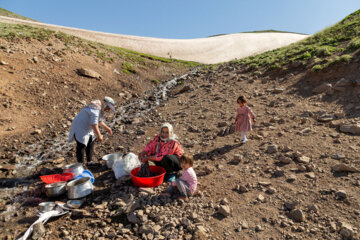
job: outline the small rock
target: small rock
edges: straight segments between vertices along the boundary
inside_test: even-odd
[[[260,225],[256,225],[255,230],[257,232],[263,231],[264,230],[262,226]]]
[[[220,202],[222,205],[226,205],[230,203],[229,202],[227,198],[223,198]]]
[[[299,209],[295,209],[293,210],[289,213],[289,217],[293,220],[297,222],[301,222],[305,221],[305,217],[303,212],[301,212],[303,211]]]
[[[336,160],[346,159],[345,158],[347,157],[342,153],[336,153],[338,154],[333,154],[331,157]]]
[[[265,197],[261,194],[259,194],[257,198],[258,201],[263,202],[265,201]]]
[[[39,223],[36,223],[33,227],[32,239],[35,240],[39,239],[45,236],[45,228],[42,222],[37,222]]]
[[[341,223],[341,226],[340,235],[347,239],[352,239],[354,234],[354,232],[352,226],[346,223]]]
[[[240,222],[240,224],[243,230],[244,229],[248,229],[249,227],[248,223],[246,222],[248,221],[244,221]]]
[[[314,204],[310,206],[309,206],[308,210],[313,212],[317,213],[319,208],[318,207],[318,206]]]
[[[226,217],[230,215],[231,213],[230,207],[226,205],[220,205],[219,210],[218,208],[218,213]]]
[[[296,176],[292,174],[288,176],[286,180],[288,182],[294,182],[296,180]]]
[[[42,131],[41,129],[37,129],[35,130],[30,134],[35,135],[39,135],[43,132]]]
[[[306,164],[310,162],[310,158],[305,156],[302,156],[298,158],[298,162]]]
[[[270,144],[267,148],[267,151],[266,152],[270,154],[275,153],[278,151],[278,146],[274,144],[271,145]]]
[[[266,193],[271,194],[272,194],[276,193],[276,189],[272,187],[269,187],[266,191]]]
[[[239,185],[237,188],[237,190],[241,193],[245,193],[249,191],[248,188],[242,185]]]
[[[195,231],[193,239],[196,240],[208,240],[208,237],[205,231],[203,230],[205,229],[199,229],[199,228]]]
[[[310,173],[306,173],[305,176],[311,179],[315,179],[316,177],[314,173],[312,172],[308,172]]]
[[[301,202],[297,201],[293,201],[295,202],[285,202],[284,205],[286,209],[291,210],[295,209],[295,207]]]
[[[338,199],[345,199],[347,197],[347,193],[343,190],[338,190],[340,191],[335,192],[335,197]]]

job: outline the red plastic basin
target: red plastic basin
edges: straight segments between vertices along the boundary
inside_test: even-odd
[[[54,183],[62,181],[66,181],[65,182],[73,178],[74,174],[75,173],[61,173],[63,174],[58,174],[48,175],[40,176],[41,180],[45,183],[47,184]]]
[[[130,172],[134,185],[138,187],[154,187],[158,186],[163,183],[164,178],[166,171],[164,168],[157,166],[149,166],[151,172],[157,173],[160,175],[153,177],[137,177],[137,174],[140,168],[139,167],[134,169]]]

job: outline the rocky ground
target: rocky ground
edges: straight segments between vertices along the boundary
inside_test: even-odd
[[[196,160],[194,168],[198,176],[198,193],[187,201],[170,199],[159,195],[167,187],[165,183],[155,189],[139,189],[128,179],[116,180],[111,170],[107,169],[101,159],[87,166],[96,176],[95,191],[87,200],[82,208],[51,221],[36,229],[37,239],[241,239],[360,239],[359,209],[360,186],[359,135],[360,103],[359,62],[355,59],[353,63],[346,66],[339,66],[326,73],[310,73],[306,70],[292,69],[288,71],[260,77],[242,71],[240,67],[228,64],[212,69],[205,69],[178,80],[178,85],[169,92],[168,96],[163,95],[159,106],[153,105],[156,97],[146,96],[141,103],[132,105],[120,113],[124,116],[108,116],[117,119],[112,124],[115,133],[111,136],[106,135],[104,143],[96,145],[96,160],[106,154],[118,151],[138,153],[147,142],[152,139],[163,122],[171,122],[186,151],[192,153]],[[35,221],[38,202],[48,200],[42,191],[43,186],[36,174],[59,172],[64,165],[75,161],[74,150],[71,146],[49,156],[37,168],[35,175],[21,179],[12,177],[11,170],[3,170],[4,175],[0,203],[1,214],[0,223],[2,239],[12,239],[18,237]],[[239,135],[227,133],[236,113],[236,100],[239,95],[248,96],[251,107],[257,116],[257,121],[247,143],[241,146]],[[43,148],[44,154],[55,144],[56,138],[51,136],[39,137],[39,143],[48,146]],[[25,137],[23,144],[26,149],[31,142]],[[29,149],[24,155],[33,153]],[[58,132],[65,130],[55,127]],[[67,200],[63,197],[56,200]]]

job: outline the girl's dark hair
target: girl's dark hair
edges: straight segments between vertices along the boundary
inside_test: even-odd
[[[244,104],[248,102],[248,101],[245,96],[239,96],[237,100],[237,103],[242,102],[240,103],[244,103]]]
[[[194,160],[193,156],[189,154],[185,153],[180,157],[180,163],[182,162],[190,164],[191,168],[193,166]]]

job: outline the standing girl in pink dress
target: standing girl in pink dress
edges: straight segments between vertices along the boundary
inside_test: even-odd
[[[248,102],[245,96],[240,96],[237,100],[237,102],[239,106],[237,110],[237,112],[235,120],[235,131],[241,133],[241,143],[243,143],[247,142],[246,132],[252,130],[252,125],[251,118],[255,124],[256,121],[255,116],[252,110],[248,107],[247,102]]]

